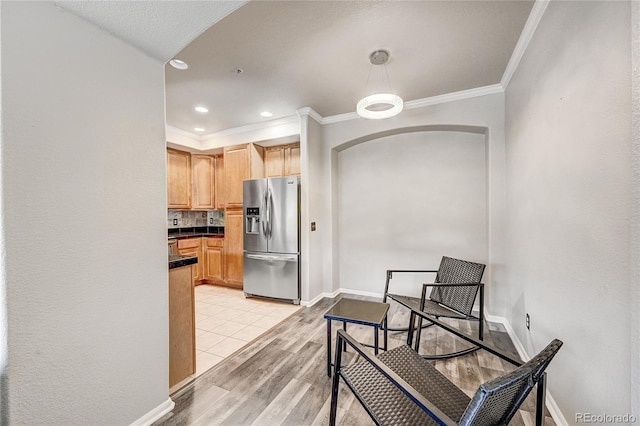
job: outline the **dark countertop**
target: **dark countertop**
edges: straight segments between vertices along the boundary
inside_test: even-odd
[[[173,228],[168,230],[168,239],[173,240],[191,238],[205,237],[224,238],[224,227],[204,226],[206,227]]]
[[[198,263],[198,256],[190,256],[174,254],[170,254],[168,257],[168,261],[169,269],[172,269],[187,266],[193,265]]]

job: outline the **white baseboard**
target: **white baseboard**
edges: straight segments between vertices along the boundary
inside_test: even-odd
[[[159,419],[163,416],[168,413],[174,408],[175,404],[169,397],[167,400],[132,423],[131,426],[146,426],[150,425],[154,422]]]
[[[340,292],[341,291],[337,290],[332,293],[322,293],[317,296],[309,301],[301,301],[300,304],[302,306],[309,307],[313,306],[326,297],[326,298],[330,298],[332,299],[338,296]]]
[[[331,293],[326,292],[320,294],[314,298],[308,301],[301,301],[300,304],[306,307],[310,307],[314,305],[324,298],[328,298],[333,299],[342,294],[349,294],[363,296],[372,297],[382,299],[383,295],[382,293],[362,291],[349,289],[340,288]]]
[[[364,296],[373,297],[381,299],[383,298],[383,293],[372,292],[356,290],[341,288],[338,290],[338,294],[348,294]]]
[[[489,315],[485,315],[486,320],[489,322],[499,323],[504,326],[519,355],[523,360],[527,361],[531,359],[531,355],[528,354],[524,347],[524,346],[515,333],[515,332],[506,318]],[[547,388],[545,403],[549,412],[557,425],[568,426],[569,424],[563,415],[548,389]]]

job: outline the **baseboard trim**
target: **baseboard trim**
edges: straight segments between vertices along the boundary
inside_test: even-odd
[[[131,424],[131,426],[146,426],[150,425],[154,422],[159,419],[163,416],[171,411],[175,407],[175,403],[169,397],[167,400],[152,410],[147,413]]]
[[[381,299],[383,298],[383,294],[381,293],[364,291],[341,288],[338,290],[338,294],[349,294],[363,296],[373,297]]]
[[[319,295],[312,299],[308,301],[301,300],[300,305],[306,307],[311,307],[318,303],[319,302],[324,298],[330,298],[332,299],[338,296],[340,292],[341,291],[337,290],[332,293],[327,293],[327,292],[319,294]]]
[[[532,356],[527,353],[524,346],[517,336],[510,323],[506,318],[492,315],[486,315],[485,317],[488,322],[500,323],[504,326],[506,331],[513,343],[521,359],[526,360],[530,360]],[[568,426],[569,424],[559,408],[557,404],[547,388],[545,403],[549,412],[557,425]]]

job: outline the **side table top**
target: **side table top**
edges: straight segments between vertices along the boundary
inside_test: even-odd
[[[346,298],[342,298],[331,307],[324,315],[325,319],[344,321],[369,325],[381,325],[387,314],[390,305],[387,303],[361,300]]]

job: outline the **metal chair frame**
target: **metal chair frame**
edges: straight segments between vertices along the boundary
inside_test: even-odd
[[[484,273],[485,265],[473,262],[443,256],[440,266],[438,270],[387,270],[383,303],[389,298],[411,310],[418,309],[435,318],[446,317],[474,321],[479,321],[478,336],[479,340],[483,340],[484,326],[484,284],[480,282]],[[394,273],[436,273],[435,283],[423,284],[421,299],[407,296],[389,293],[389,286]],[[424,355],[423,357],[429,359],[446,359],[471,353],[479,349],[478,345],[451,354],[434,355]],[[419,347],[421,330],[435,324],[427,319],[427,324],[423,324],[423,319],[421,316],[418,320],[417,342],[416,351]],[[456,302],[454,294],[463,288],[468,288],[467,302],[461,304]],[[460,268],[473,269],[474,280],[470,282],[467,275],[459,276],[455,274]],[[479,313],[476,317],[472,312],[475,300],[479,295]],[[410,327],[405,328],[388,328],[388,331],[408,331]],[[429,286],[433,288],[430,299],[426,296]],[[463,271],[468,274],[470,271]]]
[[[372,354],[359,343],[344,331],[338,330],[336,346],[330,415],[330,425],[335,426],[337,414],[337,402],[339,383],[341,377],[348,386],[376,424],[382,424],[369,407],[367,402],[348,381],[343,372],[341,348],[345,345],[350,345],[363,360],[358,363],[368,363],[372,366],[397,388],[414,404],[438,424],[443,425],[474,424],[487,403],[485,385],[481,385],[476,394],[467,407],[461,419],[455,420],[445,414],[442,409],[429,400],[429,395],[422,394],[406,381],[395,371]],[[512,402],[503,424],[507,424],[534,386],[536,386],[536,426],[544,426],[544,406],[546,391],[546,375],[544,371],[555,354],[562,347],[562,342],[555,339],[539,354],[527,363],[523,363],[509,355],[488,345],[483,342],[465,334],[453,327],[412,308],[411,319],[414,320],[416,316],[421,317],[467,341],[483,349],[505,361],[517,367],[526,368],[528,386],[520,391]],[[407,346],[411,347],[414,329],[412,320],[409,327],[409,333],[407,339]],[[506,374],[500,378],[487,382],[487,384],[507,378],[517,372],[517,370]]]

